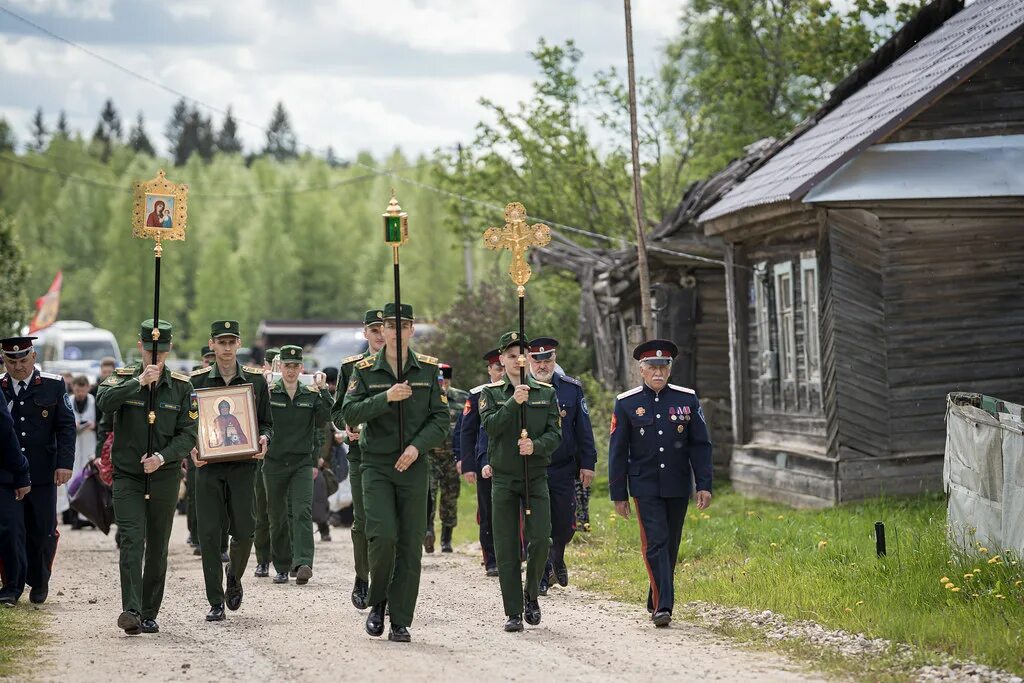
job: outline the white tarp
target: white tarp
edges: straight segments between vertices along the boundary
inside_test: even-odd
[[[1022,406],[973,394],[955,393],[948,396],[946,417],[947,433],[943,478],[945,490],[948,495],[948,527],[951,541],[968,552],[973,552],[979,544],[997,553],[1010,548],[1024,554],[1024,423],[1021,418]],[[982,409],[980,404],[993,411]]]

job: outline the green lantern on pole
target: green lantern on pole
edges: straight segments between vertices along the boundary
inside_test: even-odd
[[[393,191],[392,196],[386,211],[383,215],[384,231],[385,242],[392,247],[396,247],[404,245],[408,240],[408,214],[402,210]]]

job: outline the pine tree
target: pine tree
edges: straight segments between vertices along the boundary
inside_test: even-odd
[[[0,298],[0,335],[5,336],[18,333],[19,327],[27,322],[29,310],[26,288],[27,269],[23,251],[15,234],[13,221],[0,213],[0,291],[4,291],[4,296]],[[0,119],[0,129],[6,123]]]
[[[59,137],[63,139],[70,139],[71,133],[65,112],[62,109],[59,114],[57,125],[54,133],[56,137]]]
[[[240,154],[242,151],[242,143],[238,136],[238,128],[237,123],[229,107],[227,111],[221,128],[216,141],[216,147],[219,152],[230,154]]]
[[[297,140],[286,111],[282,102],[278,102],[274,110],[270,124],[267,131],[267,142],[264,153],[273,157],[279,161],[297,158]]]
[[[108,161],[111,155],[114,143],[121,143],[123,132],[120,118],[113,104],[112,99],[108,98],[101,112],[99,121],[92,140],[93,144],[98,150],[100,158],[104,163]]]
[[[175,166],[182,166],[187,162],[188,158],[195,149],[186,135],[190,111],[186,101],[183,97],[176,104],[173,110],[171,119],[167,126],[165,133],[169,143],[169,149],[174,161]]]
[[[128,146],[136,152],[151,156],[155,156],[155,150],[144,129],[143,113],[139,110],[135,125],[131,128],[128,138]]]
[[[5,118],[0,117],[0,153],[13,153],[17,144],[17,140],[11,127]]]
[[[42,153],[45,150],[47,142],[48,132],[45,125],[42,108],[38,107],[30,124],[31,140],[28,145],[29,150]]]
[[[190,127],[195,138],[196,151],[204,161],[210,162],[216,150],[216,143],[211,118],[203,116],[197,109],[193,109],[189,119]]]

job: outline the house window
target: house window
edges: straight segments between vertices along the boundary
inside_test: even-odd
[[[775,365],[771,347],[769,319],[769,287],[767,263],[763,262],[754,265],[754,290],[755,320],[759,360],[759,379],[775,379]]]
[[[818,269],[816,257],[814,252],[801,253],[801,286],[804,308],[804,322],[805,342],[804,347],[807,375],[810,382],[820,383],[819,307],[818,290]]]
[[[776,309],[776,318],[779,342],[779,362],[780,378],[785,381],[796,381],[796,353],[794,299],[793,270],[791,262],[776,264],[773,269]]]

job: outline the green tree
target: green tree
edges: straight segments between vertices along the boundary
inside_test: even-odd
[[[129,133],[128,140],[128,146],[137,153],[147,155],[151,157],[155,155],[155,150],[145,131],[143,115],[142,111],[139,110],[136,121]]]
[[[0,153],[13,153],[17,145],[17,139],[12,129],[7,121],[5,117],[0,117]]]
[[[55,136],[66,140],[71,138],[71,133],[65,111],[61,110],[59,113],[56,127],[54,133]]]
[[[279,161],[296,158],[298,156],[297,149],[297,138],[294,132],[288,115],[282,102],[278,102],[272,114],[271,120],[266,133],[267,142],[263,153]]]
[[[243,148],[241,140],[238,136],[238,127],[237,122],[232,114],[230,105],[225,114],[224,120],[216,139],[216,151],[229,154],[240,154]]]
[[[111,158],[113,147],[122,140],[123,133],[121,121],[112,100],[108,98],[105,103],[100,115],[100,119],[94,132],[92,142],[95,150],[104,164]]]
[[[183,97],[174,106],[171,117],[165,130],[165,134],[168,140],[170,152],[175,166],[179,167],[184,165],[195,149],[194,144],[194,139],[186,135],[190,110],[187,102]]]
[[[26,324],[29,316],[28,298],[26,292],[27,268],[23,250],[17,237],[14,222],[0,211],[0,289],[4,294],[0,299],[0,334],[7,336],[18,334],[20,326]]]
[[[49,132],[45,125],[42,108],[38,107],[30,124],[31,137],[27,147],[30,151],[41,152],[46,148]]]

